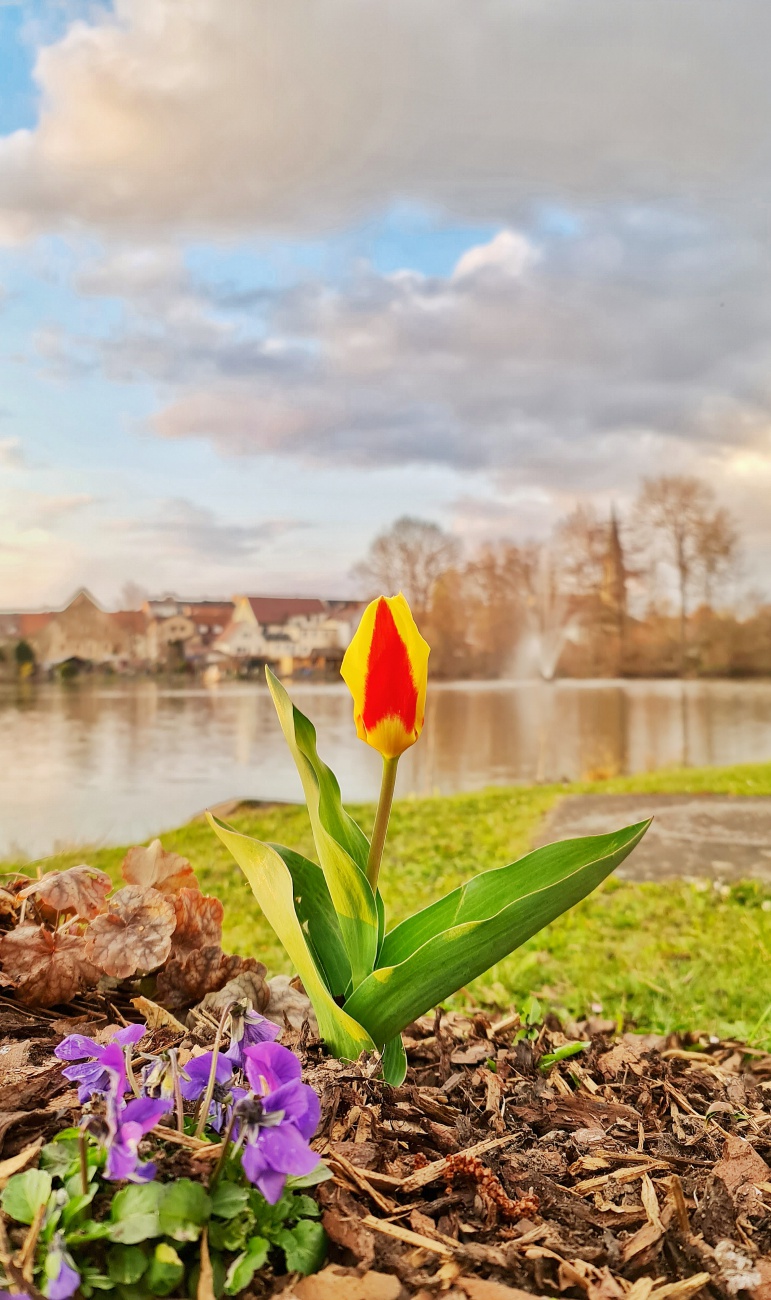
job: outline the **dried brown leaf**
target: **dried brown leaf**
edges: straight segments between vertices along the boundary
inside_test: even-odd
[[[19,906],[18,900],[16,896],[5,888],[0,887],[0,915],[13,915]]]
[[[246,971],[264,972],[264,967],[254,959],[224,954],[218,946],[213,945],[179,956],[173,955],[157,977],[156,994],[158,1001],[168,1008],[176,1009],[199,1002],[209,993],[217,991],[232,979]]]
[[[112,881],[106,873],[84,864],[63,870],[49,872],[20,892],[20,898],[27,898],[33,895],[56,914],[72,913],[85,919],[91,919],[102,911],[107,896],[112,888]]]
[[[26,1146],[18,1153],[0,1162],[0,1190],[4,1189],[9,1179],[17,1173],[25,1169],[36,1160],[40,1149],[43,1144],[43,1137],[38,1137],[30,1144]]]
[[[196,1300],[215,1300],[214,1277],[208,1245],[208,1230],[204,1227],[200,1241],[200,1267],[199,1278],[196,1293]]]
[[[20,892],[26,886],[33,883],[30,877],[16,873],[0,876],[0,916],[5,915],[12,916],[21,906]]]
[[[346,1213],[334,1206],[324,1211],[322,1222],[326,1232],[335,1244],[352,1253],[360,1264],[369,1267],[374,1260],[376,1251],[375,1239],[372,1232],[363,1227],[359,1215]]]
[[[122,865],[123,878],[129,884],[155,889],[165,894],[176,894],[184,888],[199,889],[198,883],[191,865],[188,860],[177,854],[164,850],[160,840],[156,839],[147,847],[137,846],[130,849],[126,856]]]
[[[155,1002],[142,996],[131,999],[132,1003],[144,1021],[149,1031],[161,1028],[174,1030],[184,1034],[186,1030],[184,1025],[167,1010]]]
[[[490,1281],[473,1277],[460,1277],[457,1281],[457,1285],[469,1300],[532,1300],[531,1293],[523,1291],[522,1289],[495,1281]]]
[[[731,1195],[735,1195],[746,1186],[766,1181],[771,1177],[771,1169],[749,1142],[737,1135],[729,1135],[724,1142],[721,1158],[717,1162],[712,1171],[713,1176],[721,1180]]]
[[[397,1300],[403,1294],[401,1282],[395,1275],[371,1271],[358,1275],[331,1265],[320,1272],[301,1279],[293,1285],[292,1293],[299,1300]]]
[[[174,902],[155,889],[129,885],[119,890],[109,901],[106,911],[92,920],[85,935],[87,956],[106,974],[118,979],[129,978],[139,972],[149,972],[161,965],[169,955],[175,922]]]
[[[0,941],[0,957],[5,975],[11,980],[23,1001],[40,1006],[49,1006],[70,1001],[76,994],[98,982],[100,972],[93,964],[86,950],[84,937],[67,932],[53,932],[44,926],[23,925],[8,933]]]
[[[219,947],[221,943],[224,908],[220,900],[216,897],[203,895],[199,890],[185,887],[175,894],[172,900],[175,908],[176,924],[173,936],[173,955],[179,958],[189,952],[213,946]]]
[[[247,1002],[253,1010],[263,1014],[270,999],[271,991],[265,979],[266,968],[262,962],[253,962],[250,958],[249,965],[245,962],[240,971],[219,989],[206,994],[202,1002],[202,1008],[220,1016],[227,1003],[234,1002]]]
[[[17,894],[25,887],[33,882],[33,878],[27,875],[15,872],[11,872],[0,876],[0,886],[12,893]]]
[[[306,1020],[314,1033],[318,1032],[318,1025],[313,1007],[307,995],[294,987],[286,975],[278,975],[271,978],[268,984],[269,998],[265,1014],[266,1018],[283,1029],[287,1023],[299,1032]]]

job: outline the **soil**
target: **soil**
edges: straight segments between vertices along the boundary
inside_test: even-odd
[[[666,1038],[615,1032],[610,1022],[590,1021],[568,1027],[586,1044],[577,1055],[547,1063],[569,1041],[556,1019],[536,1028],[523,1027],[515,1013],[498,1021],[437,1013],[413,1024],[405,1036],[410,1069],[404,1086],[394,1089],[377,1080],[374,1059],[345,1064],[329,1058],[308,1030],[287,1030],[282,1040],[302,1055],[306,1080],[320,1092],[323,1116],[314,1145],[333,1170],[334,1179],[316,1189],[331,1246],[328,1267],[311,1278],[265,1276],[248,1295],[258,1300],[282,1293],[287,1300],[522,1300],[523,1294],[597,1300],[676,1300],[711,1296],[771,1300],[771,1056],[737,1042],[719,1042],[697,1035]],[[2,999],[0,1059],[0,1161],[17,1153],[38,1136],[48,1139],[75,1119],[77,1099],[50,1053],[62,1035],[76,1030],[98,1035],[108,1021],[101,1008],[84,1008],[78,1018],[39,1014]],[[150,1137],[163,1179],[205,1167],[189,1144],[164,1130]],[[213,1019],[198,1016],[186,1034],[167,1023],[153,1030],[153,1049],[181,1041],[207,1043],[213,1034]]]

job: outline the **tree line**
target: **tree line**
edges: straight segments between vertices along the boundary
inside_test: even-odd
[[[432,673],[447,678],[492,678],[512,676],[746,676],[771,674],[771,604],[759,599],[740,615],[737,605],[741,567],[741,534],[736,518],[718,501],[712,487],[696,477],[664,475],[644,480],[631,508],[623,519],[611,508],[603,518],[593,506],[581,505],[558,522],[545,542],[489,541],[467,556],[458,540],[433,522],[405,516],[376,538],[355,573],[366,595],[403,590],[432,646]]]

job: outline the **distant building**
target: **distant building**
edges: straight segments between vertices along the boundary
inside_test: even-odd
[[[307,598],[261,597],[235,596],[233,617],[228,626],[213,643],[212,648],[217,655],[246,665],[273,664],[283,676],[302,669],[319,671],[339,666],[359,619],[363,607],[358,603]]]
[[[19,639],[31,642],[39,635],[51,620],[55,617],[55,613],[51,611],[43,611],[41,612],[26,612],[18,615],[19,625]]]
[[[210,650],[217,638],[221,635],[232,620],[234,609],[233,602],[199,601],[201,602],[185,602],[182,607],[182,612],[191,622],[195,629],[192,637],[184,642],[184,652],[186,660],[199,664],[207,664],[211,662]]]
[[[212,644],[225,629],[232,619],[234,608],[233,601],[190,601],[167,595],[160,600],[147,600],[142,608],[148,619],[152,619],[156,627],[155,637],[157,646],[155,658],[168,663],[174,661],[181,662],[204,663],[209,661],[209,650]]]
[[[105,611],[88,591],[82,588],[62,610],[0,614],[0,646],[15,647],[22,640],[28,641],[41,668],[48,670],[69,662],[123,670],[192,664],[202,667],[230,662],[235,666],[272,664],[284,675],[300,670],[318,671],[338,667],[364,607],[356,602],[298,598],[237,596],[233,601],[185,601],[171,595],[146,601],[139,610]]]
[[[117,662],[125,652],[126,633],[110,614],[103,610],[87,590],[81,588],[63,610],[49,615],[43,626],[25,637],[33,646],[38,663],[46,669],[70,661],[99,665]]]
[[[144,610],[114,612],[108,616],[121,633],[121,650],[118,661],[121,666],[141,667],[153,664],[158,660],[158,622],[148,617]]]
[[[623,626],[627,611],[627,570],[615,511],[612,508],[608,534],[608,542],[603,569],[603,579],[601,598],[604,605],[611,610],[619,629]]]
[[[7,646],[16,644],[22,638],[20,628],[20,620],[22,616],[16,613],[0,613],[0,646]]]

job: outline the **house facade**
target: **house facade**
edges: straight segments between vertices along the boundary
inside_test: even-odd
[[[284,676],[299,670],[323,670],[338,666],[355,630],[362,608],[359,604],[310,598],[256,597],[242,595],[234,597],[234,609],[231,623],[213,643],[213,649],[222,657],[240,664],[272,664]]]
[[[285,676],[297,671],[325,671],[337,668],[356,628],[363,606],[353,602],[298,598],[236,596],[233,601],[183,601],[173,597],[146,601],[140,610],[106,612],[88,591],[82,588],[62,610],[0,615],[0,644],[12,649],[23,639],[32,646],[38,666],[47,671],[69,662],[110,667],[120,671],[142,668],[226,665],[239,668],[270,664]]]
[[[112,616],[102,609],[88,591],[81,589],[64,609],[52,615],[41,629],[27,638],[33,646],[38,663],[45,668],[51,668],[71,660],[95,664],[115,663],[125,653],[126,635],[123,628],[115,622]]]

